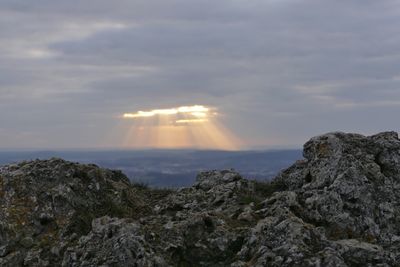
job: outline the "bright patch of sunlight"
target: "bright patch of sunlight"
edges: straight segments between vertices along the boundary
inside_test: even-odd
[[[148,148],[171,149],[191,148],[204,149],[212,149],[235,150],[239,149],[239,141],[235,136],[218,121],[218,115],[216,108],[208,107],[201,105],[194,105],[192,106],[186,106],[164,109],[156,109],[144,111],[142,110],[132,113],[125,113],[122,117],[126,119],[132,119],[132,124],[124,142],[124,147],[131,148]]]

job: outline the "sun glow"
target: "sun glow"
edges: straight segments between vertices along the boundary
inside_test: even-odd
[[[209,112],[209,108],[205,107],[201,105],[195,105],[193,106],[184,106],[176,108],[166,109],[156,109],[148,111],[139,111],[135,113],[126,113],[122,116],[125,118],[135,118],[146,117],[150,117],[158,115],[165,115],[186,114],[190,114],[197,117],[206,117],[208,112]]]
[[[179,120],[177,120],[174,122],[179,124],[182,123],[199,123],[206,122],[209,120],[205,119],[183,119]]]
[[[239,149],[239,143],[237,138],[218,121],[218,115],[216,108],[199,105],[186,106],[164,109],[156,109],[145,111],[141,110],[133,113],[127,113],[123,114],[123,118],[132,120],[132,124],[125,140],[124,147],[137,148],[188,148],[211,149],[236,150]]]

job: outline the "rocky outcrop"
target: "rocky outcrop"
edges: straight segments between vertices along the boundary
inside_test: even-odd
[[[29,162],[1,167],[0,172],[0,266],[230,266],[400,266],[400,143],[396,132],[387,132],[367,137],[355,134],[331,133],[313,138],[304,145],[304,158],[280,174],[270,183],[248,181],[232,170],[201,172],[194,186],[177,190],[161,190],[145,188],[131,184],[123,174],[89,165],[74,164],[57,159]]]
[[[262,218],[251,232],[240,254],[244,262],[251,260],[254,265],[287,266],[396,266],[400,259],[399,241],[400,211],[400,178],[399,174],[400,164],[400,142],[396,133],[389,132],[367,137],[355,134],[333,133],[313,138],[304,145],[304,160],[298,162],[282,173],[275,180],[284,190],[263,201]]]
[[[146,213],[149,209],[145,202],[145,198],[132,186],[127,178],[120,172],[101,169],[93,165],[84,165],[76,164],[57,159],[53,159],[45,161],[34,161],[0,167],[0,266],[55,266],[61,263],[63,253],[68,246],[76,242],[80,236],[88,234],[91,230],[91,223],[93,219],[107,215],[115,217],[138,217]]]

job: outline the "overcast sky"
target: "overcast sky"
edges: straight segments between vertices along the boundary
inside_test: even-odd
[[[157,108],[166,108],[191,104],[201,104],[217,107],[221,115],[221,121],[246,144],[246,148],[300,146],[312,136],[331,131],[358,132],[368,134],[386,130],[399,131],[400,103],[400,0],[148,0],[0,0],[0,148],[89,148],[116,147],[127,126],[120,118],[122,113]]]

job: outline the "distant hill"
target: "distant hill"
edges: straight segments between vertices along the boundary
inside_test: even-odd
[[[83,163],[94,163],[105,168],[118,169],[124,172],[131,180],[140,182],[157,187],[172,187],[191,186],[194,182],[198,172],[213,169],[233,169],[240,172],[245,177],[251,179],[264,180],[268,180],[275,176],[278,172],[292,164],[297,160],[302,158],[302,154],[301,150],[245,151],[232,152],[228,151],[186,150],[144,150],[140,151],[126,150],[119,151],[47,151],[25,152],[0,152],[0,164],[6,164],[24,160],[43,159],[47,159],[53,157],[59,157],[68,160]]]

